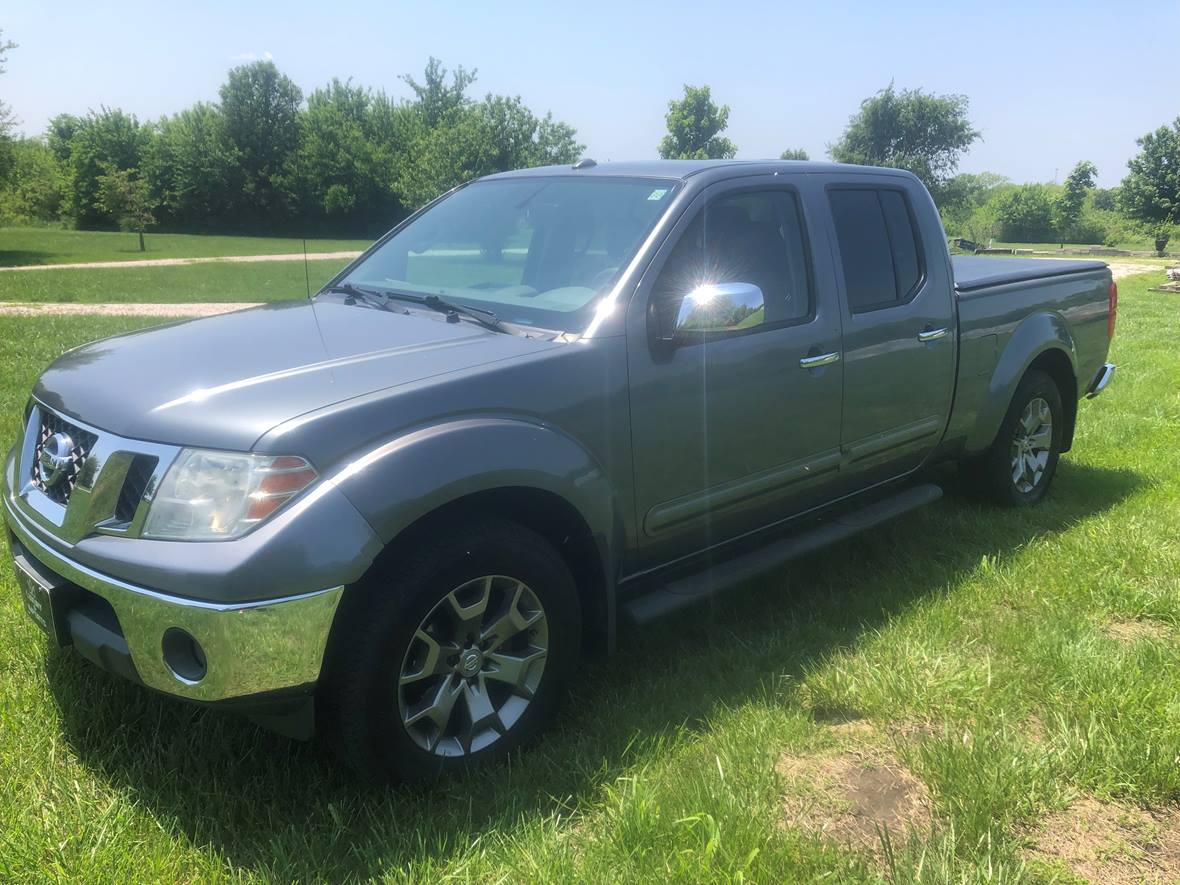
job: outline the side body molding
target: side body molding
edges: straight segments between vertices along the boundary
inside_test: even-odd
[[[978,452],[988,447],[995,438],[1018,384],[1031,364],[1044,353],[1055,350],[1063,353],[1068,360],[1075,378],[1077,377],[1077,360],[1076,345],[1064,318],[1056,312],[1039,312],[1026,318],[1015,328],[1005,344],[989,381],[987,392],[974,425],[969,434],[966,447],[969,452]]]
[[[603,469],[579,443],[555,427],[524,418],[470,416],[405,432],[348,462],[330,479],[364,516],[385,544],[420,518],[449,503],[475,493],[504,488],[527,488],[553,493],[573,506],[588,526],[603,560],[604,574],[612,580],[616,570],[611,559],[622,549],[622,524],[619,501]]]

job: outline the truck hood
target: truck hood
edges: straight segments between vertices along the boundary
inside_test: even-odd
[[[339,303],[281,302],[249,310],[160,327],[91,343],[64,354],[43,373],[33,392],[43,403],[94,427],[126,437],[173,444],[248,451],[269,428],[314,410],[382,389],[419,382],[486,363],[522,357],[560,344],[490,331],[467,321],[452,324],[441,315],[384,311]]]

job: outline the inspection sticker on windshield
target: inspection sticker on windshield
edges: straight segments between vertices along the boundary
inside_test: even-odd
[[[657,188],[650,193],[647,199],[650,201],[657,201],[663,198],[668,192],[669,188]]]

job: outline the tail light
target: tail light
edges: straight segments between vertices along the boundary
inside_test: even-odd
[[[1117,315],[1118,299],[1118,294],[1117,283],[1112,280],[1109,286],[1108,297],[1108,338],[1112,339],[1115,331]]]

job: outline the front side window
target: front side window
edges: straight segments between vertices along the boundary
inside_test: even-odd
[[[904,303],[912,297],[923,278],[917,237],[907,203],[902,193],[894,190],[854,189],[834,189],[829,191],[829,199],[836,231],[849,308],[855,313]]]
[[[811,314],[811,291],[803,224],[796,195],[784,190],[739,192],[710,201],[682,233],[653,288],[652,301],[662,329],[668,330],[684,296],[704,285],[741,282],[758,286],[764,296],[764,314],[746,325],[779,324],[799,321]]]
[[[390,238],[340,282],[419,295],[438,295],[450,301],[494,311],[500,319],[519,325],[574,332],[586,327],[598,299],[612,287],[672,199],[676,184],[667,180],[631,178],[566,178],[553,176],[475,182],[432,207]]]

